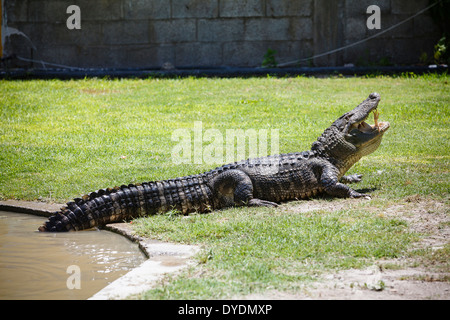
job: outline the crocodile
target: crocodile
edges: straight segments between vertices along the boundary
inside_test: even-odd
[[[258,206],[275,207],[284,201],[306,199],[323,193],[334,197],[351,198],[370,197],[366,194],[353,190],[347,184],[361,181],[362,174],[344,175],[360,158],[374,152],[380,144],[383,135],[390,127],[389,122],[378,122],[379,115],[377,107],[381,99],[379,93],[371,93],[369,97],[352,110],[344,114],[334,121],[313,144],[310,151],[282,154],[244,160],[221,166],[207,172],[173,179],[132,184],[95,191],[69,202],[39,227],[39,231],[76,231],[105,225],[110,223],[121,222],[141,216],[164,213],[174,209],[185,215],[194,212],[203,213],[234,206]],[[374,125],[365,122],[371,112],[374,116]]]

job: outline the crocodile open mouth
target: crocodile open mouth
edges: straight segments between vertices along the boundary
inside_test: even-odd
[[[379,117],[379,113],[377,109],[375,109],[372,111],[374,115],[374,125],[371,125],[364,121],[366,120],[368,116],[358,124],[355,124],[355,127],[360,131],[364,133],[371,133],[376,130],[379,132],[383,132],[387,130],[390,126],[389,122],[380,122],[378,121]]]

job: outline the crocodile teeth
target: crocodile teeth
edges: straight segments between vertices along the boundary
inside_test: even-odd
[[[380,131],[379,122],[378,124],[379,112],[376,110],[373,111],[374,115],[374,127],[377,128],[378,131]]]

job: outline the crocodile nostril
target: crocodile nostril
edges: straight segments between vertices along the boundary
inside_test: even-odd
[[[375,93],[371,93],[369,96],[370,99],[375,99],[380,97],[380,95],[378,93],[374,92]]]

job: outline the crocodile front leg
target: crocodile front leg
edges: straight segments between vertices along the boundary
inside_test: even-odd
[[[320,181],[321,186],[323,187],[326,193],[332,196],[340,197],[345,198],[355,198],[366,197],[370,198],[370,196],[366,194],[360,193],[354,190],[343,183],[339,182],[338,175],[338,170],[330,164],[326,164],[323,169]],[[352,175],[348,176],[342,176],[341,181],[348,183],[357,182],[361,181],[362,175]]]

